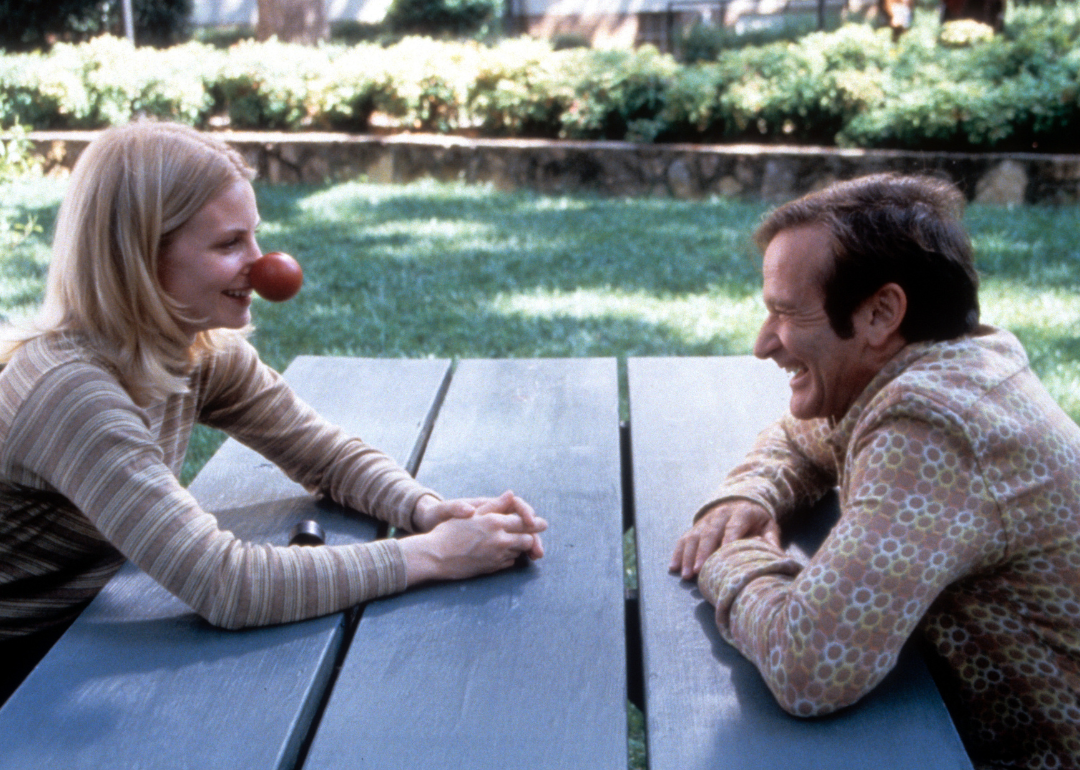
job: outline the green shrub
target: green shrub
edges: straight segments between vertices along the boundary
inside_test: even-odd
[[[212,99],[204,80],[211,76],[217,52],[196,42],[159,51],[147,48],[134,48],[127,39],[103,36],[77,47],[74,51],[82,62],[82,72],[92,104],[90,120],[94,126],[107,126],[126,122],[136,116],[147,115],[198,125],[204,124],[212,106]]]
[[[287,130],[305,127],[313,121],[312,84],[320,81],[328,67],[329,55],[327,49],[282,43],[274,39],[264,42],[243,40],[225,51],[212,88],[216,113],[226,115],[232,128]]]
[[[719,142],[737,132],[727,113],[721,106],[721,96],[736,79],[737,75],[732,69],[713,62],[709,62],[680,68],[670,83],[666,92],[665,105],[660,117],[664,127],[660,138],[670,141],[683,142]]]
[[[893,66],[884,71],[880,81],[881,97],[871,100],[838,131],[837,140],[842,145],[938,150],[982,150],[1013,151],[1033,149],[1075,151],[1074,137],[1080,126],[1077,97],[1080,80],[1080,57],[1074,48],[1080,26],[1043,24],[1047,11],[1035,9],[1001,35],[990,39],[971,35],[960,44],[938,45],[938,31],[925,26],[905,39]],[[1076,15],[1064,14],[1067,22]]]
[[[392,0],[383,23],[391,32],[407,35],[419,35],[465,37],[488,32],[501,13],[503,3],[499,0]]]
[[[561,117],[561,137],[584,139],[622,139],[650,142],[664,131],[661,115],[666,91],[679,68],[673,57],[659,53],[653,46],[644,46],[636,51],[574,49],[566,52],[562,71],[570,81],[570,101]]]
[[[327,64],[309,83],[310,97],[309,105],[312,111],[314,127],[355,132],[362,132],[368,129],[371,115],[375,107],[376,95],[386,88],[385,70],[381,63],[381,56],[386,53],[380,47],[369,45],[358,45],[353,47],[332,51]]]
[[[104,33],[123,35],[122,4],[115,0],[0,0],[0,18],[4,18],[4,25],[0,29],[0,46],[11,51],[23,51],[47,48],[54,40],[68,43],[84,41]],[[159,46],[175,44],[185,39],[189,33],[189,22],[192,12],[192,0],[132,0],[132,10],[134,34],[138,43]]]
[[[194,42],[169,48],[145,58],[144,80],[145,84],[133,106],[133,112],[168,118],[204,127],[214,107],[214,101],[211,90],[223,56],[213,47]]]
[[[58,44],[47,54],[11,54],[0,57],[0,93],[4,98],[4,113],[0,118],[40,129],[98,128],[125,122],[137,115],[152,115],[198,125],[204,124],[212,103],[204,81],[211,73],[199,67],[209,66],[212,51],[194,43],[159,51],[147,48],[135,48],[124,38],[102,36],[82,44]]]
[[[828,108],[839,105],[826,99],[828,85],[824,58],[818,51],[785,43],[776,43],[758,48],[747,48],[740,51],[737,61],[724,61],[726,68],[734,67],[743,74],[727,88],[720,98],[721,104],[738,136],[748,140],[771,139],[810,140],[819,132],[826,133],[835,132],[837,115]]]
[[[35,153],[24,127],[16,124],[0,130],[0,185],[7,185],[15,180],[35,175],[40,172],[41,160]],[[43,229],[33,214],[21,217],[9,208],[6,201],[0,201],[0,250],[8,254],[26,237]],[[0,99],[1,109],[4,100]]]
[[[422,37],[410,37],[381,52],[380,58],[384,63],[385,88],[376,95],[376,108],[398,119],[406,129],[444,132],[470,127],[471,121],[467,109],[470,87],[482,59],[479,45],[444,42]]]
[[[988,37],[980,26],[939,24],[935,11],[919,8],[913,28],[895,43],[888,30],[854,22],[829,33],[811,33],[794,42],[725,48],[712,60],[685,65],[647,45],[637,50],[554,49],[550,43],[521,38],[488,45],[411,36],[385,47],[369,44],[312,47],[245,40],[223,50],[196,42],[159,51],[103,36],[82,44],[57,44],[51,52],[0,54],[0,121],[39,128],[93,128],[147,114],[203,125],[230,124],[233,128],[367,130],[376,110],[399,128],[438,132],[465,131],[482,135],[644,141],[744,141],[922,149],[1075,151],[1080,119],[1080,5],[1012,9],[1003,33]]]
[[[32,144],[24,127],[16,123],[6,128],[0,129],[0,185],[8,183],[16,179],[33,174],[40,169],[40,159],[34,153]]]
[[[570,91],[565,85],[564,63],[568,55],[553,50],[547,43],[526,38],[505,41],[494,48],[483,51],[468,97],[469,110],[475,125],[487,135],[544,138],[557,138],[561,127],[560,115],[569,103]],[[566,50],[586,50],[580,47]]]
[[[709,61],[715,61],[727,46],[730,36],[724,28],[702,22],[697,22],[678,35],[676,45],[681,61],[687,64]]]
[[[0,91],[5,109],[4,123],[17,122],[36,129],[66,129],[87,127],[92,124],[93,98],[87,89],[82,70],[82,64],[74,46],[58,45],[48,54],[35,53],[11,54],[0,57]]]

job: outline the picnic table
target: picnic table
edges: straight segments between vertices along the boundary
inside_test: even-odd
[[[615,359],[407,360],[300,357],[284,373],[295,389],[324,415],[396,457],[424,483],[449,496],[499,493],[511,487],[549,521],[544,559],[474,580],[426,585],[343,613],[284,626],[236,631],[214,629],[130,564],[93,601],[0,711],[0,768],[339,768],[622,768],[627,766],[627,702],[632,699],[645,713],[649,766],[655,770],[710,768],[972,767],[918,652],[912,649],[884,684],[859,703],[833,716],[808,720],[791,718],[776,705],[754,668],[718,638],[709,608],[693,585],[666,572],[671,550],[696,506],[787,403],[786,377],[775,367],[748,357],[629,359],[627,368],[629,420],[620,419],[619,368]],[[334,545],[390,535],[371,519],[309,496],[258,455],[229,440],[191,484],[192,493],[229,528],[243,537],[284,545],[293,523],[314,518]],[[628,590],[624,576],[623,536],[630,526],[636,533],[639,588]],[[825,501],[818,532],[797,533],[795,546],[812,551],[837,506]]]

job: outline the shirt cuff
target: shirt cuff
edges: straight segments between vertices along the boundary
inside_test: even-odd
[[[724,638],[730,641],[729,624],[733,606],[742,592],[753,581],[764,576],[796,576],[801,569],[801,563],[759,538],[748,538],[727,544],[712,554],[704,564],[698,578],[698,586],[704,598],[715,607],[717,624]]]
[[[694,524],[698,521],[711,509],[729,501],[744,500],[762,507],[775,521],[776,517],[775,513],[763,497],[746,494],[723,494],[712,499],[704,504],[698,509],[693,518]]]
[[[387,517],[388,524],[396,529],[405,531],[410,533],[414,532],[412,524],[416,504],[424,495],[430,495],[441,501],[444,498],[434,491],[414,482],[409,489]]]

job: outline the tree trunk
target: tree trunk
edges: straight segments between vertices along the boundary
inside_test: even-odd
[[[311,45],[329,38],[329,25],[327,17],[325,0],[258,0],[258,20],[256,32],[257,38],[262,41],[274,36],[283,42],[291,42]]]

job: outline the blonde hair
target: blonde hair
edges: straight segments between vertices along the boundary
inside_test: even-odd
[[[193,359],[220,346],[221,335],[210,332],[199,333],[193,345],[180,324],[186,319],[181,308],[164,293],[159,278],[159,256],[172,235],[229,184],[254,178],[254,172],[238,152],[217,139],[184,125],[144,120],[106,130],[85,149],[75,165],[58,217],[44,301],[35,323],[0,351],[0,363],[5,363],[22,344],[40,335],[70,332],[85,335],[90,345],[113,366],[120,382],[139,404],[185,390],[184,374]]]

